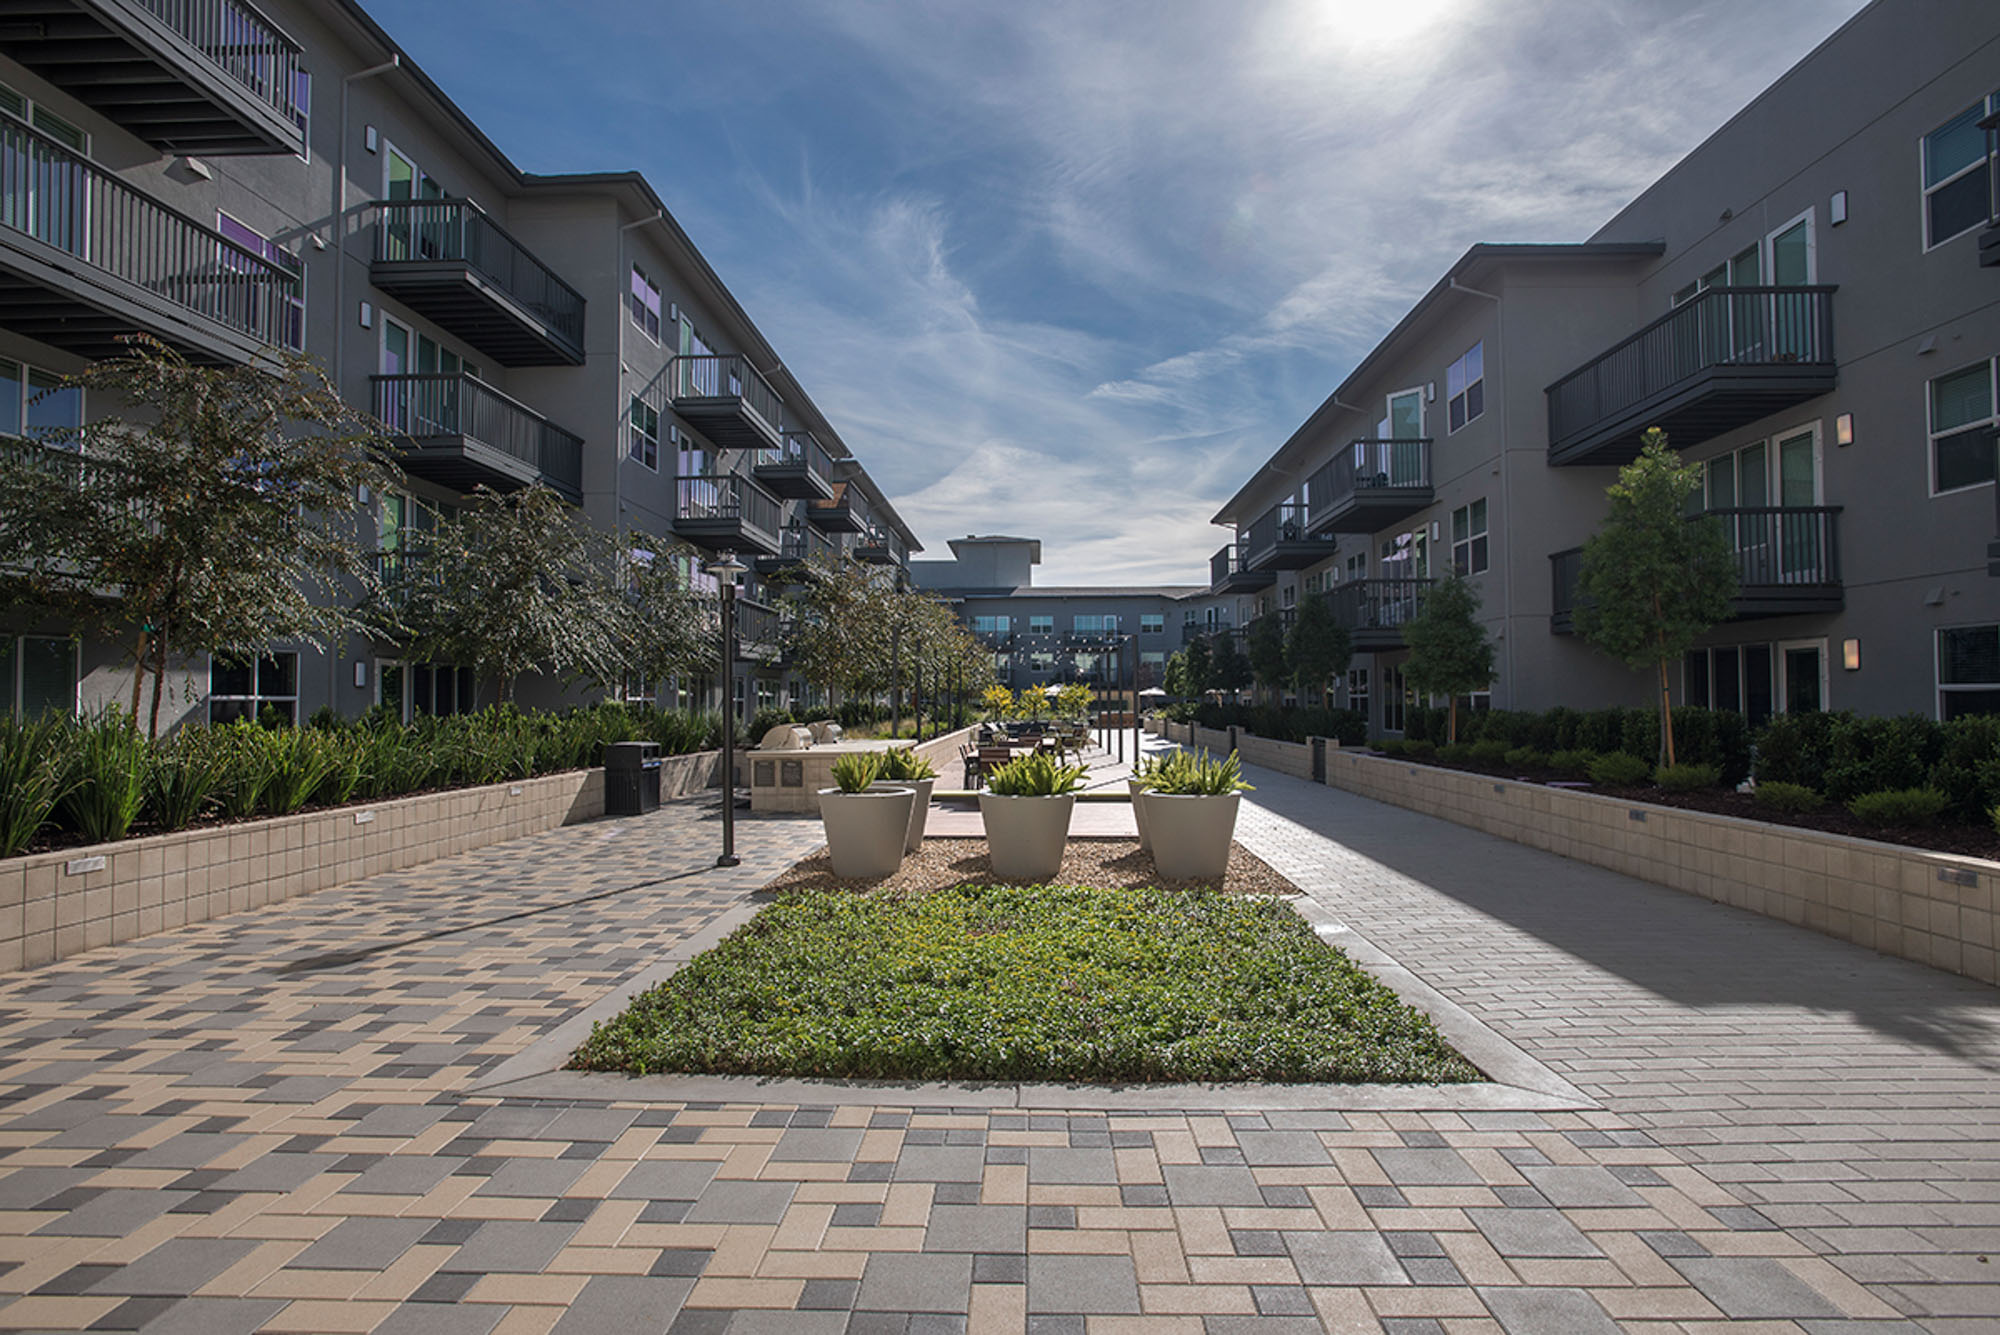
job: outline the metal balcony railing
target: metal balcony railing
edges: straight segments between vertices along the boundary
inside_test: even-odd
[[[780,556],[789,563],[802,564],[812,561],[832,560],[836,550],[834,544],[817,530],[797,522],[785,525],[780,535]]]
[[[784,621],[778,610],[766,604],[740,596],[736,600],[736,619],[737,649],[740,657],[768,658],[776,655],[782,642]]]
[[[463,199],[385,200],[374,205],[377,224],[374,260],[381,264],[461,262],[578,349],[583,345],[585,301],[582,295],[471,202]]]
[[[1314,525],[1351,507],[1370,492],[1389,489],[1424,490],[1431,489],[1431,438],[1357,438],[1307,479],[1307,521]]]
[[[776,541],[782,530],[779,502],[747,479],[735,474],[680,475],[676,479],[676,519],[734,521],[758,530]]]
[[[307,109],[298,102],[303,83],[300,47],[256,9],[240,0],[135,0],[140,7],[200,52],[227,76],[288,121],[301,121]]]
[[[1223,546],[1211,557],[1211,585],[1218,584],[1229,576],[1246,572],[1247,540],[1240,540]]]
[[[740,399],[744,407],[759,418],[774,435],[783,436],[783,404],[776,392],[742,354],[677,355],[670,370],[676,400],[701,399]]]
[[[1250,565],[1261,567],[1274,564],[1292,566],[1308,563],[1332,554],[1336,539],[1331,535],[1313,535],[1308,530],[1306,505],[1294,502],[1284,502],[1273,506],[1255,520],[1247,531],[1243,546],[1245,558]],[[1288,546],[1306,553],[1283,559],[1279,557],[1280,548]],[[1318,555],[1306,548],[1307,543],[1325,550]]]
[[[1837,532],[1838,507],[1738,507],[1709,510],[1689,517],[1689,522],[1718,523],[1736,558],[1739,583],[1737,616],[1773,615],[1788,610],[1815,611],[1818,598],[1842,585]],[[1581,547],[1551,554],[1552,629],[1568,631],[1580,600]]]
[[[464,374],[373,376],[375,414],[393,433],[415,439],[459,437],[487,446],[530,465],[552,486],[574,498],[581,495],[582,439],[481,381]]]
[[[1555,453],[1623,415],[1669,397],[1676,388],[1718,368],[1775,368],[1833,364],[1832,285],[1709,287],[1547,388],[1551,453]]]
[[[809,431],[785,432],[779,448],[759,450],[757,454],[758,466],[779,465],[804,465],[810,473],[832,484],[833,460],[831,455]]]
[[[1334,586],[1322,595],[1335,621],[1351,633],[1397,630],[1415,616],[1433,582],[1428,578],[1396,577],[1352,580]]]
[[[304,335],[303,298],[297,262],[275,260],[241,247],[214,229],[163,204],[55,140],[13,119],[0,118],[0,228],[61,252],[90,267],[263,344],[302,348]]]

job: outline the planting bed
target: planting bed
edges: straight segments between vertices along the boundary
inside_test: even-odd
[[[927,841],[928,861],[913,857],[896,882],[864,890],[838,887],[802,867],[757,918],[596,1029],[571,1062],[583,1069],[831,1078],[1091,1082],[1461,1083],[1484,1077],[1445,1043],[1430,1021],[1318,937],[1280,898],[1207,886],[1155,887],[1138,869],[1145,860],[1129,840],[1077,843],[1109,886],[998,886],[982,882],[982,841]],[[1241,868],[1259,889],[1289,889],[1269,868],[1251,858]]]

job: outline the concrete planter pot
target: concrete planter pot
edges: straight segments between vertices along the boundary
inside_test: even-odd
[[[916,793],[911,787],[877,785],[862,793],[843,793],[837,788],[821,789],[818,794],[830,858],[835,875],[844,879],[886,879],[900,868]]]
[[[979,802],[994,875],[1023,884],[1045,882],[1059,873],[1076,795],[1012,797],[981,793]]]
[[[905,847],[907,852],[914,853],[920,849],[925,833],[928,810],[936,782],[935,777],[917,780],[897,781],[899,785],[913,789],[915,794],[911,810]]]
[[[1130,794],[1141,851],[1149,854],[1153,851],[1147,824],[1145,807],[1140,801],[1140,796],[1145,790],[1140,781],[1128,779],[1128,789]]]
[[[1151,830],[1151,850],[1156,869],[1163,879],[1218,879],[1224,875],[1242,794],[1218,795],[1172,795],[1148,791],[1134,799],[1141,812],[1142,827]]]

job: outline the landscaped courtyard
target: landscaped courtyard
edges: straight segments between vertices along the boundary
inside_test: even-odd
[[[2000,1298],[1983,1265],[2000,1155],[2000,1009],[1985,986],[1269,771],[1255,771],[1237,837],[1370,972],[1438,1008],[1533,1080],[1431,1085],[1156,1090],[902,1082],[830,1084],[562,1071],[561,1030],[667,956],[692,955],[770,900],[758,890],[813,852],[818,822],[756,819],[739,824],[740,869],[715,869],[716,808],[698,799],[649,816],[575,826],[87,954],[6,979],[0,1185],[0,1327],[177,1331],[1179,1331],[1582,1332],[1611,1330],[1978,1331]]]

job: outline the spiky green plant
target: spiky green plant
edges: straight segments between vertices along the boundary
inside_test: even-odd
[[[69,729],[68,721],[48,716],[29,722],[18,722],[10,717],[0,716],[0,856],[10,856],[24,850],[47,822],[74,782],[65,735]]]
[[[864,792],[882,776],[883,759],[880,753],[858,752],[844,756],[835,762],[831,770],[831,776],[842,794],[854,794]]]
[[[1081,786],[1089,768],[1082,765],[1059,765],[1044,754],[1035,753],[1014,760],[995,769],[988,779],[988,791],[999,796],[1054,796],[1072,792]]]
[[[881,779],[893,782],[911,782],[937,778],[937,771],[929,761],[917,755],[915,748],[901,747],[891,749],[885,753],[881,771]]]
[[[1207,751],[1178,751],[1165,758],[1142,780],[1148,791],[1165,795],[1188,796],[1219,796],[1253,789],[1242,777],[1239,755],[1233,750],[1225,760],[1217,761]]]

